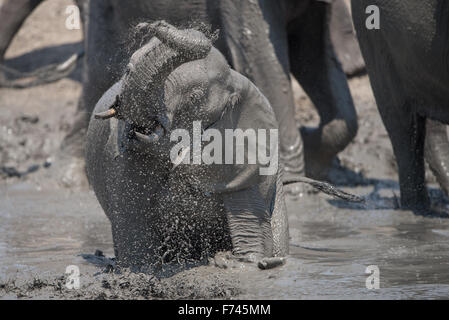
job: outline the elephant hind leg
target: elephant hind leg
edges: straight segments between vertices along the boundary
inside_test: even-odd
[[[357,31],[361,49],[365,59],[371,84],[381,116],[390,138],[397,163],[401,196],[401,207],[416,210],[426,210],[431,206],[425,184],[424,153],[424,146],[426,130],[426,118],[416,113],[419,107],[415,104],[423,99],[417,99],[405,85],[396,65],[394,54],[390,49],[384,29],[379,32],[372,32],[365,28],[363,16],[365,1],[352,1],[353,9],[354,17],[354,22]]]
[[[305,152],[306,175],[322,180],[330,167],[332,159],[348,145],[356,135],[358,129],[356,113],[345,75],[337,58],[330,40],[329,29],[329,15],[330,5],[322,2],[313,1],[305,14],[291,23],[289,27],[289,51],[291,71],[311,99],[318,111],[321,120],[318,129],[302,128]]]
[[[430,204],[425,184],[424,157],[425,123],[426,119],[414,113],[402,112],[403,106],[390,106],[396,110],[386,115],[382,115],[383,119],[391,140],[398,166],[401,197],[401,206],[406,209],[420,210],[428,208]]]
[[[280,142],[279,147],[280,159],[284,166],[286,174],[293,176],[304,176],[304,164],[303,143],[295,119],[293,94],[291,86],[290,71],[288,52],[288,41],[283,12],[281,6],[282,1],[226,1],[219,1],[222,17],[224,38],[229,52],[231,63],[234,69],[249,78],[268,99],[272,107],[279,125]]]
[[[447,134],[447,126],[440,122],[428,119],[426,125],[425,157],[430,167],[441,187],[446,195],[449,195],[449,142]]]

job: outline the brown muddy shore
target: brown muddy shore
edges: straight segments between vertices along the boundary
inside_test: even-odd
[[[391,145],[378,113],[367,75],[350,79],[350,85],[359,118],[359,132],[355,139],[334,164],[328,179],[345,190],[369,198],[369,206],[351,205],[317,193],[305,193],[300,198],[287,197],[290,227],[290,254],[285,265],[273,270],[261,271],[248,265],[222,270],[218,258],[180,272],[166,269],[162,276],[110,272],[113,253],[110,224],[85,181],[76,180],[73,176],[77,165],[62,157],[59,146],[72,124],[81,87],[81,65],[70,77],[53,84],[22,90],[0,89],[0,235],[0,299],[202,299],[206,298],[219,299],[360,299],[449,298],[449,219],[447,201],[439,190],[432,175],[428,171],[427,178],[433,200],[441,214],[425,217],[397,209],[399,191],[397,172]],[[72,2],[68,0],[48,0],[36,10],[19,33],[7,54],[7,65],[26,70],[63,59],[81,47],[82,31],[65,29],[65,7]],[[318,119],[308,99],[299,87],[295,86],[298,124],[315,126]],[[370,265],[378,266],[380,273],[380,289],[367,290],[365,270]],[[80,269],[80,288],[71,290],[66,287],[67,278],[66,267],[75,265]]]

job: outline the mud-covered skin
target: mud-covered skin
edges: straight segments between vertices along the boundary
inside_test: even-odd
[[[346,99],[347,86],[336,86],[332,89],[332,84],[327,83],[333,76],[335,66],[332,49],[327,43],[329,39],[328,33],[321,30],[318,34],[322,43],[316,42],[312,56],[309,52],[289,52],[288,47],[298,41],[292,39],[302,32],[299,28],[291,29],[288,24],[304,20],[303,15],[320,10],[319,16],[314,15],[316,20],[303,23],[301,28],[326,29],[328,24],[326,11],[330,11],[330,5],[318,4],[314,1],[302,1],[296,5],[293,1],[263,1],[259,3],[250,4],[229,0],[220,2],[208,1],[197,3],[185,2],[180,5],[174,2],[154,3],[137,2],[127,6],[126,13],[120,8],[118,2],[114,1],[93,4],[92,17],[93,30],[85,43],[95,57],[87,60],[96,60],[96,66],[90,64],[91,72],[86,72],[85,100],[80,106],[86,107],[89,113],[104,90],[115,82],[120,69],[118,62],[128,60],[127,52],[116,51],[122,44],[121,37],[128,27],[139,18],[153,20],[163,18],[178,24],[195,19],[205,22],[225,31],[216,45],[236,70],[252,79],[271,102],[281,125],[281,152],[286,168],[286,173],[291,175],[304,174],[304,154],[302,138],[298,134],[294,119],[292,93],[290,86],[289,71],[290,59],[317,59],[316,63],[326,65],[317,71],[315,76],[304,79],[308,92],[314,99],[322,120],[320,128],[313,131],[304,130],[306,166],[305,170],[308,175],[322,178],[326,176],[329,165],[334,155],[341,151],[353,137],[357,129],[352,102]],[[349,14],[343,0],[336,0],[332,6],[331,30],[333,45],[346,73],[352,74],[364,67],[353,32]],[[42,0],[6,0],[0,10],[0,26],[5,25],[0,36],[0,60],[13,37],[27,17]],[[77,124],[67,138],[65,144],[79,143],[79,139],[72,138],[82,136],[78,131],[86,126],[86,117],[81,116]],[[64,77],[71,69],[63,73],[57,70],[52,71],[53,75],[41,75],[55,80]],[[3,79],[0,86],[23,87],[24,83]],[[88,7],[87,0],[76,0],[78,5],[87,17]],[[37,79],[26,83],[26,86],[48,83],[45,79]],[[114,59],[111,66],[105,67],[104,61]],[[103,76],[104,85],[95,90]],[[315,88],[317,81],[323,81],[322,86]],[[342,90],[340,99],[336,90]],[[326,6],[326,10],[319,9],[320,6]],[[337,81],[346,81],[340,77]],[[337,120],[344,119],[346,123]],[[266,80],[273,77],[273,81]]]
[[[178,30],[167,24],[159,22],[143,27],[156,36],[133,55],[122,79],[108,90],[96,105],[94,112],[97,116],[112,107],[118,115],[107,120],[92,118],[88,130],[86,152],[87,175],[99,201],[111,222],[115,251],[120,265],[140,269],[170,262],[182,262],[204,259],[219,251],[232,249],[235,256],[246,261],[256,262],[265,257],[284,256],[288,251],[288,228],[280,174],[277,167],[273,175],[260,175],[261,164],[206,165],[180,164],[175,169],[169,153],[177,142],[170,141],[170,133],[176,129],[186,129],[192,134],[192,121],[202,121],[203,128],[215,129],[225,135],[225,129],[277,129],[277,123],[269,102],[248,79],[230,69],[223,55],[211,45],[202,33],[194,30]],[[155,119],[163,124],[165,134],[155,143],[139,137],[154,134]],[[274,158],[267,141],[266,154]],[[226,147],[223,142],[223,156]]]
[[[404,208],[424,209],[429,206],[429,200],[424,181],[424,151],[426,132],[426,120],[436,120],[449,124],[449,19],[449,2],[442,0],[420,1],[379,0],[375,1],[352,1],[353,18],[371,82],[381,115],[391,140],[398,165],[401,194],[401,203]],[[446,177],[437,179],[443,184],[443,189],[448,190],[446,166],[448,146],[445,130],[438,129],[438,125],[430,124],[429,128],[435,135],[429,134],[427,146],[434,153],[431,158],[431,166],[437,173]],[[365,27],[366,11],[367,5],[377,5],[380,10],[380,30],[369,30]]]
[[[330,23],[330,32],[331,40],[338,58],[342,65],[344,72],[349,76],[358,74],[365,69],[364,61],[358,43],[353,25],[349,5],[351,0],[334,0],[332,3],[332,11]]]
[[[162,18],[175,25],[186,25],[190,20],[203,21],[214,29],[220,29],[220,37],[214,44],[224,55],[233,68],[250,79],[270,101],[280,126],[280,153],[285,165],[286,175],[304,175],[303,144],[294,119],[294,105],[290,79],[290,71],[298,79],[318,109],[322,120],[319,128],[302,131],[305,142],[306,171],[310,176],[324,176],[333,157],[344,148],[355,135],[357,130],[356,114],[344,74],[331,46],[328,28],[330,4],[322,1],[236,1],[232,0],[218,1],[133,1],[124,8],[119,0],[104,1],[92,1],[89,10],[90,21],[87,32],[87,72],[85,81],[83,101],[84,108],[90,113],[100,97],[121,75],[129,58],[135,47],[130,50],[123,45],[127,40],[129,27],[141,21],[154,21]]]

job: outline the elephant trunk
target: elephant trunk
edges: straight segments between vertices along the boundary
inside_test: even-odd
[[[149,117],[155,116],[154,112],[162,109],[161,92],[170,73],[182,64],[195,60],[205,58],[209,53],[212,47],[212,42],[202,33],[193,29],[180,30],[162,20],[151,24],[142,23],[137,26],[142,31],[146,31],[147,35],[156,37],[159,40],[151,41],[136,52],[131,59],[128,69],[123,78],[123,89],[119,98],[120,103],[116,105],[117,109],[114,115],[125,118],[136,125],[144,127],[146,119]],[[152,108],[142,107],[142,104],[149,101]],[[109,113],[103,117],[106,118],[111,114]]]
[[[127,79],[126,83],[151,90],[154,87],[162,86],[170,73],[179,66],[187,62],[204,58],[208,55],[212,47],[211,41],[202,33],[193,29],[180,30],[162,20],[151,24],[143,23],[139,24],[138,28],[142,30],[147,30],[149,36],[153,36],[162,41],[155,46],[148,45],[143,47],[138,55],[142,59],[137,59],[136,63],[131,65],[136,69],[130,71],[127,75]]]
[[[437,121],[427,120],[426,127],[425,153],[425,157],[432,171],[441,187],[448,196],[449,193],[449,143],[446,129],[446,125]]]
[[[162,97],[164,84],[169,75],[178,67],[187,62],[205,58],[212,48],[212,41],[206,37],[203,33],[193,29],[179,30],[164,21],[158,21],[151,24],[142,23],[137,26],[138,31],[144,32],[144,36],[150,36],[158,39],[148,43],[133,54],[127,70],[122,79],[123,86],[121,92],[109,110],[95,115],[96,119],[107,119],[113,117],[124,118],[135,125],[144,127],[148,118],[154,118],[163,107]],[[141,107],[144,102],[152,107]]]
[[[341,93],[339,99],[335,102],[330,102],[328,110],[319,110],[321,122],[318,128],[302,128],[301,131],[304,141],[306,170],[306,175],[320,180],[326,179],[332,161],[336,155],[345,149],[354,138],[358,132],[357,116],[352,99],[347,86],[346,79],[342,78],[344,74],[335,85]]]
[[[180,30],[167,23],[163,20],[147,25],[149,34],[158,38],[165,44],[174,50],[184,55],[191,60],[206,58],[212,47],[212,43],[204,34],[196,30],[192,29]]]

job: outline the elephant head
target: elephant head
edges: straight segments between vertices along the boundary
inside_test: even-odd
[[[215,129],[223,138],[227,129],[277,130],[277,124],[271,106],[257,88],[246,78],[231,69],[222,54],[212,46],[212,40],[206,37],[203,33],[193,29],[180,30],[162,21],[151,24],[141,23],[138,28],[147,31],[153,37],[147,44],[133,54],[121,80],[108,90],[98,104],[106,106],[106,110],[95,114],[96,119],[106,119],[115,117],[126,122],[132,129],[132,135],[140,144],[150,150],[173,149],[174,142],[171,137],[174,130],[185,129],[193,135],[195,129],[192,124],[196,121],[202,121],[200,130]],[[193,170],[201,170],[201,176],[206,178],[197,183],[205,191],[220,191],[244,188],[260,180],[258,168],[262,166],[272,166],[274,157],[276,167],[272,174],[277,174],[277,134],[273,139],[265,137],[263,141],[258,141],[269,160],[261,164],[257,162],[238,164],[231,166],[222,166],[227,145],[223,141],[222,146],[223,161],[200,169],[197,165]],[[259,150],[247,148],[244,158],[257,158],[255,153]],[[174,166],[178,166],[180,161],[172,159]],[[179,154],[185,156],[185,150],[179,150]],[[165,151],[165,156],[171,155]]]
[[[133,54],[124,75],[120,81],[120,85],[115,88],[117,95],[114,105],[107,111],[96,115],[97,118],[108,118],[112,116],[125,120],[145,132],[156,133],[157,139],[170,130],[176,115],[181,114],[186,115],[193,112],[199,117],[204,116],[206,121],[216,117],[222,110],[227,101],[223,101],[224,89],[219,92],[210,92],[210,90],[220,90],[225,82],[230,82],[230,70],[224,58],[212,45],[212,41],[202,33],[193,29],[179,30],[163,21],[150,24],[141,23],[139,29],[146,29],[153,37],[151,41]],[[154,140],[142,133],[137,136],[146,141]],[[209,101],[219,96],[219,101]],[[216,86],[217,81],[220,85]]]

